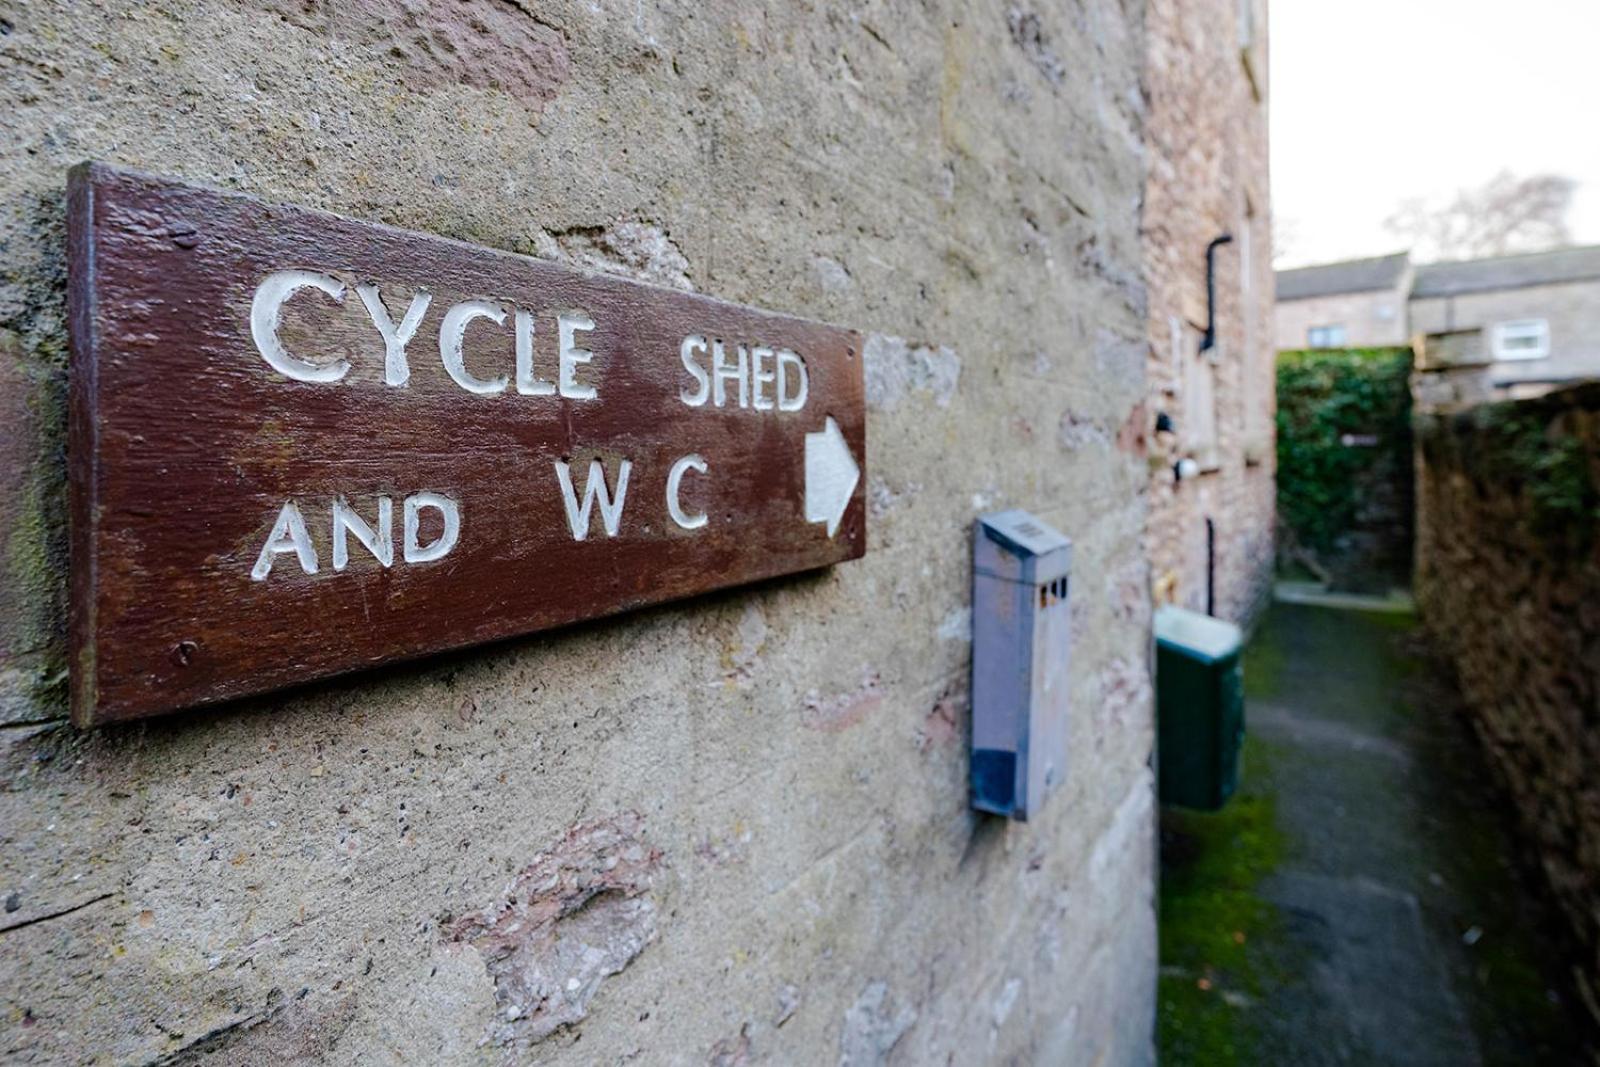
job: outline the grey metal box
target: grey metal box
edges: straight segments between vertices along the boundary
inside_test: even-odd
[[[1038,811],[1049,793],[1065,775],[1068,718],[1070,629],[1067,598],[1072,544],[1063,534],[1025,511],[1012,510],[979,517],[974,535],[972,712],[973,728],[971,771],[974,808],[1023,820]]]

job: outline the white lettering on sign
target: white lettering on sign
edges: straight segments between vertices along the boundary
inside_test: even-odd
[[[345,288],[341,282],[329,276],[302,270],[286,270],[269,275],[259,286],[252,301],[250,320],[252,336],[261,354],[273,368],[290,379],[305,382],[331,382],[340,380],[350,369],[350,364],[343,359],[322,365],[309,363],[289,355],[278,336],[283,304],[296,292],[305,288],[316,288],[329,295],[337,303],[343,303]]]
[[[505,312],[499,305],[483,300],[470,300],[453,305],[444,315],[440,329],[439,342],[442,363],[450,376],[458,385],[470,392],[482,395],[494,394],[503,391],[509,381],[504,377],[487,380],[476,378],[465,368],[463,347],[466,329],[471,322],[479,318],[487,318],[498,324],[504,324]]]
[[[725,382],[731,379],[738,381],[738,407],[748,407],[748,352],[744,345],[736,346],[737,362],[735,366],[727,363],[725,346],[721,340],[713,340],[712,347],[713,402],[716,407],[724,407],[726,401]]]
[[[767,345],[735,345],[731,361],[727,345],[720,339],[708,340],[703,334],[693,334],[683,338],[679,348],[680,361],[695,383],[680,389],[680,400],[689,407],[702,407],[709,401],[716,407],[727,407],[730,393],[728,382],[736,383],[737,407],[763,411],[798,411],[805,407],[809,392],[808,374],[802,356],[789,349],[775,349]],[[709,371],[697,358],[710,352]]]
[[[707,349],[706,339],[700,335],[691,335],[684,338],[680,345],[680,358],[684,367],[696,381],[696,389],[692,392],[686,388],[680,391],[680,399],[687,405],[693,407],[703,406],[709,397],[711,390],[711,381],[705,370],[695,361],[695,352],[704,353]]]
[[[541,376],[535,364],[536,313],[511,303],[473,297],[447,307],[437,328],[440,362],[451,380],[470,394],[489,396],[503,393],[514,384],[516,395],[582,401],[598,399],[600,383],[592,378],[595,354],[580,337],[598,329],[589,313],[572,309],[549,312],[555,322],[555,364]],[[730,341],[702,332],[681,337],[677,354],[686,377],[677,395],[685,406],[790,413],[804,410],[810,395],[806,360],[794,350],[756,341]],[[289,353],[279,336],[284,306],[297,291],[315,288],[342,306],[347,286],[334,276],[306,270],[284,270],[267,275],[257,287],[250,309],[251,334],[262,357],[278,373],[300,382],[334,383],[346,377],[351,364],[343,358],[319,363]],[[804,519],[825,525],[827,537],[834,538],[857,483],[860,470],[831,415],[818,432],[806,435]],[[566,459],[553,463],[568,526],[574,541],[587,539],[597,507],[606,537],[619,537],[633,461],[621,458],[613,489],[603,462],[592,459],[580,494]],[[455,547],[462,533],[459,502],[440,493],[418,492],[403,499],[399,554],[407,565],[441,560]],[[411,376],[408,346],[415,340],[433,303],[430,291],[415,287],[403,315],[396,323],[376,283],[352,284],[384,348],[384,384],[406,387]],[[329,534],[333,572],[349,568],[352,538],[385,569],[396,565],[393,499],[375,496],[375,513],[362,514],[341,495],[332,501]],[[293,553],[304,574],[318,574],[319,557],[299,504],[293,500],[284,502],[250,572],[255,581],[267,580],[280,556]],[[466,367],[465,344],[468,329],[481,320],[480,330],[506,326],[509,317],[513,337],[514,372],[481,379]],[[675,460],[666,473],[665,502],[668,518],[681,530],[696,531],[710,524],[706,511],[683,506],[684,477],[707,478],[710,465],[696,451]],[[435,512],[438,535],[422,544],[423,516]]]
[[[593,400],[599,396],[598,384],[578,377],[594,360],[594,351],[580,345],[578,335],[598,329],[593,317],[580,310],[556,312],[557,360],[555,380],[541,377],[535,368],[535,316],[530,310],[491,300],[470,298],[448,307],[439,326],[439,352],[442,365],[455,384],[477,396],[503,393],[514,379],[503,375],[489,378],[476,377],[465,365],[465,338],[470,325],[481,318],[503,327],[509,312],[513,321],[516,393],[527,396],[558,396],[570,400]],[[806,361],[795,351],[762,343],[733,343],[696,333],[681,338],[678,358],[691,381],[680,390],[679,397],[688,407],[736,407],[758,411],[796,412],[804,409],[810,392]],[[317,288],[338,304],[344,303],[346,284],[329,275],[305,270],[284,270],[267,275],[253,295],[250,318],[252,336],[263,359],[278,372],[296,381],[326,383],[342,380],[351,368],[347,359],[315,364],[288,352],[278,335],[284,305],[298,290]],[[384,382],[391,387],[406,387],[411,375],[408,350],[431,306],[433,296],[425,289],[415,290],[400,321],[396,324],[376,284],[366,283],[354,286],[385,350]]]
[[[666,487],[666,499],[669,515],[678,526],[687,530],[697,529],[706,525],[708,518],[703,512],[692,514],[686,513],[682,508],[679,497],[682,476],[691,468],[703,475],[707,472],[708,466],[702,457],[696,453],[681,458],[673,464],[669,471]]]
[[[396,326],[391,319],[377,287],[373,285],[359,285],[357,292],[385,343],[385,383],[391,386],[405,386],[410,374],[405,345],[414,337],[431,302],[431,295],[425,291],[418,291],[413,297],[400,323]]]
[[[774,350],[768,346],[758,345],[751,350],[752,368],[752,406],[757,410],[772,410],[774,406],[773,399],[766,396],[764,385],[771,384],[775,385],[777,379],[776,370],[768,371],[764,369],[766,363],[774,358],[775,354]]]
[[[460,511],[457,502],[442,494],[421,491],[406,498],[403,503],[403,558],[407,564],[425,563],[444,558],[456,544],[460,534]],[[392,499],[386,496],[377,497],[377,526],[375,530],[341,495],[332,502],[330,535],[334,571],[343,571],[349,564],[348,538],[353,535],[384,568],[393,567],[394,559]],[[318,556],[299,505],[292,499],[284,503],[250,574],[253,581],[267,580],[279,555],[294,552],[304,574],[318,574]],[[427,545],[420,544],[421,512],[426,508],[440,512],[442,532]]]
[[[303,571],[307,574],[315,574],[318,569],[317,557],[298,506],[292,500],[285,502],[251,573],[252,580],[263,581],[270,575],[276,555],[290,552],[295,552]]]
[[[455,501],[443,495],[430,492],[421,492],[408,497],[404,503],[404,558],[407,563],[419,563],[435,561],[445,556],[459,540],[460,525],[459,508]],[[434,541],[425,546],[419,544],[420,512],[424,507],[439,511],[443,520],[443,531]]]
[[[577,331],[592,331],[595,327],[594,321],[587,316],[577,312],[569,312],[558,315],[559,365],[559,387],[561,396],[573,399],[593,399],[598,395],[595,386],[579,384],[575,378],[575,370],[578,364],[587,364],[592,358],[593,353],[589,350],[575,347],[574,336]]]
[[[516,388],[520,395],[554,395],[556,391],[555,383],[538,377],[533,366],[533,344],[535,327],[532,313],[519,308],[515,314],[516,358]]]
[[[590,463],[581,506],[576,499],[569,464],[563,461],[556,461],[555,466],[570,529],[574,540],[584,541],[589,533],[592,507],[598,499],[604,530],[609,537],[616,537],[619,532],[627,488],[632,466],[629,460],[623,459],[620,465],[615,500],[610,496],[602,463],[597,458]]]
[[[792,350],[782,349],[777,352],[778,365],[777,378],[779,409],[783,411],[798,411],[804,407],[808,398],[809,386],[808,374],[803,359]],[[787,387],[789,379],[787,368],[792,368],[795,373],[796,390],[791,394]]]
[[[334,501],[332,518],[333,566],[335,571],[343,571],[348,564],[347,534],[351,534],[385,567],[392,567],[394,556],[392,537],[393,508],[391,499],[387,496],[378,498],[378,527],[376,531],[340,497]]]

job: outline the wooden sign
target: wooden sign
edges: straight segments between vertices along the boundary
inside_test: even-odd
[[[860,337],[852,332],[478,247],[85,163],[70,175],[72,716],[81,725],[135,718],[542,629],[858,557],[865,553],[865,425]]]

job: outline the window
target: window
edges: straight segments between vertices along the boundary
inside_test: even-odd
[[[1256,55],[1257,33],[1257,20],[1256,5],[1259,0],[1236,0],[1236,14],[1237,36],[1241,64],[1255,102],[1260,103],[1262,98],[1260,81],[1257,76],[1258,59]]]
[[[1550,344],[1548,321],[1541,319],[1505,321],[1494,325],[1492,335],[1493,356],[1499,360],[1526,360],[1546,358],[1549,354]]]
[[[1196,460],[1202,470],[1212,470],[1218,467],[1215,388],[1215,368],[1207,356],[1190,353],[1184,358],[1183,403],[1183,421],[1179,427],[1183,452]]]
[[[1308,346],[1315,349],[1344,347],[1347,343],[1345,327],[1341,324],[1331,324],[1322,326],[1311,327],[1308,332]]]

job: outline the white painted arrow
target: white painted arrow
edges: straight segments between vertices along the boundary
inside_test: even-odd
[[[860,477],[860,470],[835,420],[829,415],[821,432],[807,434],[805,441],[805,517],[808,522],[827,524],[827,534],[831,538],[835,535]]]

